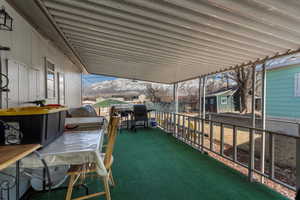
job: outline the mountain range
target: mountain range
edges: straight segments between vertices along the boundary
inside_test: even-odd
[[[154,83],[143,81],[139,81],[127,79],[117,78],[118,79],[100,81],[93,83],[84,85],[83,95],[86,97],[106,97],[114,95],[138,95],[146,93],[147,85],[151,85],[154,89],[165,91],[170,94],[166,95],[172,95],[173,89],[173,84],[166,84]],[[199,82],[198,78],[190,81],[183,82],[179,84],[179,91],[183,96],[186,90],[198,91]],[[212,79],[208,79],[206,84],[210,85],[212,84],[219,87],[225,83],[221,83],[221,80]]]

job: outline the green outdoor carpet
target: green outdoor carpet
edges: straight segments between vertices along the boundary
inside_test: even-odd
[[[118,137],[114,157],[113,173],[117,185],[111,189],[112,200],[216,200],[283,200],[287,198],[258,183],[250,183],[245,176],[239,173],[208,156],[202,154],[158,129],[138,129],[136,133],[127,131],[123,131]],[[53,199],[57,200],[64,199],[66,190],[63,190],[37,196],[34,199],[44,200]],[[102,188],[101,182],[95,179],[88,180],[88,184],[91,192],[95,192]],[[73,191],[74,197],[82,194],[82,189]],[[104,199],[104,197],[98,197],[92,199]]]

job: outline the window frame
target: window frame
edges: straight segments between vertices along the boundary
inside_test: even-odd
[[[55,99],[56,97],[56,79],[55,64],[50,59],[45,57],[45,97],[48,99]],[[53,80],[50,82],[53,82],[51,87],[52,87],[53,92],[50,96],[50,91],[49,86],[50,86],[48,81],[49,79],[49,77],[50,73],[53,77]],[[53,67],[54,68],[49,68],[49,65],[52,65]]]
[[[226,96],[221,96],[220,101],[221,105],[227,105],[228,103],[228,97]],[[224,99],[226,102],[223,102]]]

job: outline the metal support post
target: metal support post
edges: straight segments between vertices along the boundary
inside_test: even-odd
[[[266,137],[265,133],[266,125],[266,67],[265,63],[263,63],[262,68],[262,106],[261,110],[262,114],[262,127],[263,131],[261,134],[261,156],[260,154],[261,160],[261,171],[264,175],[265,169],[265,151],[266,145],[265,147],[266,141]],[[261,182],[264,183],[264,178],[265,177],[261,176]]]
[[[255,157],[255,131],[256,130],[253,129],[249,130],[250,138],[249,144],[250,142],[250,155],[248,169],[248,177],[249,181],[253,181],[253,176]],[[252,128],[255,128],[256,126],[255,107],[255,98],[256,80],[256,65],[253,65],[252,68],[252,106]]]

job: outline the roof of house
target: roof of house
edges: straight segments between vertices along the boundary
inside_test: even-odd
[[[207,94],[206,97],[221,96],[221,95],[224,96],[231,96],[238,90],[236,89],[229,89],[229,90],[214,92],[216,93]]]
[[[268,70],[272,70],[276,69],[290,66],[299,64],[300,66],[300,54],[294,54],[296,55],[292,55],[270,61],[266,64],[266,69]]]

